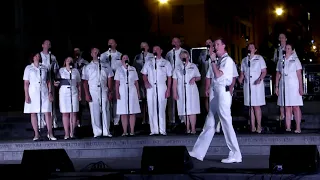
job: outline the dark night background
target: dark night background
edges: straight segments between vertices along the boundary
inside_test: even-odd
[[[63,1],[37,0],[30,1],[24,0],[14,0],[12,1],[1,2],[0,9],[1,26],[0,33],[0,44],[2,63],[2,67],[1,74],[2,78],[1,95],[1,112],[16,110],[22,111],[24,99],[22,76],[25,66],[29,64],[28,56],[32,52],[40,52],[42,42],[47,39],[51,41],[52,45],[52,53],[57,56],[58,61],[61,65],[67,53],[71,53],[74,47],[78,47],[83,51],[85,59],[90,60],[89,51],[91,47],[98,47],[103,53],[107,48],[107,42],[109,38],[114,38],[117,42],[119,51],[128,54],[132,60],[134,55],[139,53],[139,46],[141,41],[145,41],[149,42],[150,46],[160,43],[164,48],[166,52],[173,36],[177,35],[176,31],[170,34],[170,28],[165,28],[169,32],[159,40],[156,36],[157,32],[151,31],[151,27],[155,20],[154,15],[151,11],[157,11],[148,6],[148,0],[134,0],[100,1],[96,0],[84,1],[67,0]],[[226,19],[231,19],[235,16],[245,17],[250,16],[257,29],[266,29],[255,35],[260,37],[260,47],[265,56],[270,56],[270,49],[273,50],[279,32],[287,32],[291,38],[296,44],[300,45],[298,51],[305,55],[305,46],[315,35],[310,32],[305,33],[306,26],[309,22],[305,22],[306,16],[296,16],[295,10],[299,10],[299,12],[311,12],[313,17],[313,22],[317,22],[317,3],[312,3],[308,0],[302,1],[293,0],[283,1],[264,0],[260,1],[232,1],[228,0],[215,2],[208,0],[204,4],[206,10],[205,14],[208,21],[218,22],[223,24]],[[284,3],[289,7],[293,9],[291,15],[285,19],[274,24],[272,33],[267,33],[267,29],[264,20],[259,18],[270,16],[267,10],[258,9],[276,2]],[[210,37],[210,33],[205,37],[201,36],[199,42],[204,42],[206,37]],[[217,31],[215,36],[227,36],[221,32],[221,35]],[[187,10],[184,11],[185,17],[190,16],[186,14]],[[186,43],[185,46],[195,46]],[[191,16],[196,16],[196,11]]]

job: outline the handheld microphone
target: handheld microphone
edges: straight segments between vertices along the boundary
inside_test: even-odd
[[[210,45],[206,45],[207,49],[210,49]]]

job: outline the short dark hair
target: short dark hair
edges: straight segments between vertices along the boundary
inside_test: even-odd
[[[227,44],[225,39],[221,37],[219,37],[214,41],[220,40],[221,41],[224,46],[225,44],[225,50],[227,50],[228,49]]]
[[[40,57],[39,62],[42,62],[42,60],[40,52],[34,52],[36,53],[31,53],[29,59],[30,63],[33,63],[34,61],[33,59],[38,53]]]
[[[291,46],[292,50],[296,49],[295,48],[293,44],[294,43],[286,43],[286,47],[287,45]]]
[[[249,44],[248,42],[247,50],[251,44],[252,45],[254,46],[256,50],[256,54],[259,54],[259,50],[257,44],[256,46],[255,42],[250,42]]]

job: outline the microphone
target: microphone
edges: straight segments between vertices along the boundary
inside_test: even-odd
[[[186,63],[186,58],[182,58],[182,61],[184,65],[183,74],[186,75],[186,68],[185,70],[186,66],[185,67]]]
[[[74,67],[74,63],[73,62],[69,63],[70,70],[71,69]]]
[[[125,63],[128,67],[129,65],[129,60],[125,60]]]
[[[206,45],[207,49],[210,49],[210,45]]]
[[[143,53],[144,55],[145,49],[146,48],[141,48],[142,55]]]
[[[155,58],[157,58],[157,53],[155,52],[153,53]]]
[[[282,52],[284,57],[286,55],[286,51],[284,50]]]
[[[251,50],[248,50],[248,56],[252,55],[251,54]]]
[[[108,50],[111,51],[111,45],[108,45]]]
[[[175,50],[176,46],[174,45],[172,45],[173,50]]]
[[[182,61],[185,65],[186,62],[186,58],[182,58]]]

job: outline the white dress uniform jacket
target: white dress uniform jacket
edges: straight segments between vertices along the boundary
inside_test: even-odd
[[[144,85],[143,79],[141,71],[143,67],[146,62],[150,61],[155,58],[153,54],[148,52],[149,53],[144,53],[144,62],[143,59],[143,54],[141,53],[135,56],[134,62],[133,65],[138,73],[139,81],[139,85],[141,98],[145,99],[146,97],[146,91]]]
[[[192,85],[189,83],[192,78],[202,77],[196,65],[192,63],[188,63],[185,68],[183,65],[181,65],[177,66],[173,74],[173,78],[177,80],[177,87],[178,99],[177,101],[178,115],[189,115],[200,114],[200,108],[199,93],[198,88],[196,83],[192,84]],[[184,67],[186,72],[184,76],[184,74]]]
[[[58,73],[59,67],[59,65],[56,58],[53,54],[47,53],[49,54],[45,54],[42,52],[40,52],[40,54],[42,61],[42,65],[46,67],[48,71],[53,72],[56,74],[51,74],[51,77],[56,77],[54,76]],[[49,103],[54,104],[54,106],[51,105],[51,108],[53,108],[53,113],[51,109],[52,116],[53,115],[53,123],[54,127],[57,127],[57,118],[55,117],[54,116],[56,113],[55,107],[55,103],[56,97],[53,84],[51,84],[52,88],[52,93],[54,100],[54,101]],[[44,114],[40,115],[39,113],[38,115],[38,120],[42,120],[40,124],[41,128],[42,126],[43,128],[46,123],[44,119]],[[49,75],[48,78],[49,79],[50,79]],[[49,61],[51,60],[51,62]],[[51,59],[50,58],[51,56]]]
[[[285,49],[285,47],[281,47],[281,46],[277,48],[276,48],[274,52],[273,62],[274,61],[277,65],[277,63],[280,59],[281,62],[283,59],[283,52]]]
[[[173,68],[174,70],[176,66],[181,65],[183,64],[181,59],[180,58],[180,54],[182,51],[186,51],[186,50],[180,47],[180,48],[175,50],[175,51],[173,49],[169,51],[166,55],[165,59],[167,59],[171,64]],[[176,52],[175,53],[175,60],[173,55],[174,53],[172,52]]]
[[[138,96],[137,89],[135,85],[135,82],[139,80],[138,75],[135,68],[131,66],[127,67],[129,68],[127,70],[124,66],[120,66],[122,67],[119,67],[115,74],[114,80],[120,82],[119,91],[120,97],[121,98],[117,100],[117,113],[118,115],[129,114],[136,114],[141,112],[140,107]],[[129,76],[127,76],[128,74],[129,72]],[[129,107],[129,112],[128,110]]]
[[[301,63],[296,54],[292,54],[288,59],[285,59],[284,67],[283,69],[283,64],[280,60],[278,62],[276,70],[277,71],[281,73],[281,77],[279,83],[279,93],[278,100],[277,104],[280,106],[303,106],[303,102],[302,97],[299,92],[299,83],[297,73],[297,71],[302,69],[302,67]]]
[[[210,101],[213,99],[214,93],[213,94],[214,90],[213,92],[214,82],[214,74],[212,68],[212,66],[210,65],[206,74],[206,78],[211,79],[210,88],[211,86],[210,91],[209,97]],[[239,75],[237,70],[237,66],[234,62],[233,74],[233,78],[237,78]],[[210,114],[210,111],[209,112]]]
[[[172,67],[169,61],[162,58],[156,60],[148,61],[144,66],[141,73],[148,76],[148,80],[152,87],[147,90],[147,97],[148,109],[150,128],[152,134],[159,134],[159,129],[161,134],[166,134],[166,115],[165,111],[166,109],[167,99],[165,98],[165,94],[167,90],[167,83],[166,85],[167,77],[172,77]],[[156,113],[158,109],[159,114]],[[154,68],[156,63],[156,69]],[[159,118],[159,124],[158,121],[158,116]],[[156,101],[158,97],[158,102]],[[158,90],[158,95],[157,93]]]
[[[110,116],[108,95],[109,89],[107,86],[108,78],[112,78],[114,75],[112,70],[108,64],[104,63],[101,64],[101,75],[99,69],[99,62],[92,62],[85,66],[83,70],[82,77],[83,80],[87,80],[89,85],[89,91],[93,101],[89,103],[93,133],[95,137],[102,135],[106,136],[110,135],[109,129],[110,123]],[[103,125],[101,125],[100,109],[100,105],[101,95],[102,97],[102,119]],[[100,88],[102,88],[102,94],[100,94]]]
[[[48,67],[48,71],[52,69],[50,68],[54,68],[54,72],[57,72],[59,69],[59,65],[56,58],[52,53],[51,56],[51,63],[50,60],[50,54],[45,54],[42,52],[40,52],[41,57],[42,61],[42,65],[45,66],[46,66],[47,69]]]
[[[210,65],[211,61],[211,59],[210,57],[208,61],[206,61],[207,55],[207,50],[202,50],[204,51],[201,51],[199,58],[199,62],[201,63],[201,67],[200,74],[201,72],[201,77],[206,77],[207,73],[209,70]],[[206,94],[205,90],[206,92],[205,86],[206,78],[202,78],[201,81],[200,92],[200,96],[202,97],[206,97],[205,92]]]
[[[68,80],[69,84],[70,85],[61,85],[60,89],[59,90],[59,103],[60,111],[61,113],[65,113],[78,112],[79,110],[79,101],[78,96],[79,98],[77,84],[81,82],[80,72],[76,69],[72,69],[71,73],[64,67],[59,69],[59,77],[64,80]],[[70,79],[70,73],[71,75],[71,82]],[[72,105],[71,104],[71,97],[72,99]],[[72,109],[71,110],[71,105],[72,107]]]
[[[122,66],[121,59],[121,55],[123,54],[117,51],[115,52],[105,51],[107,52],[102,53],[100,58],[102,63],[103,62],[109,64],[114,72],[120,67]],[[110,54],[111,56],[111,61],[109,58]]]
[[[172,67],[172,71],[177,67],[180,65],[183,65],[182,60],[180,58],[180,54],[182,51],[186,51],[186,50],[180,47],[179,49],[174,49],[176,50],[171,49],[166,55],[166,58],[170,63]],[[176,104],[175,106],[176,101],[174,100],[173,96],[170,96],[169,99],[168,109],[169,119],[171,122],[172,123],[176,123],[175,120],[175,111]],[[182,122],[184,121],[184,117],[180,116],[180,121]]]
[[[114,52],[107,51],[103,53],[102,53],[100,58],[102,63],[103,62],[104,62],[108,64],[112,69],[114,74],[118,68],[122,66],[121,59],[122,54],[119,52],[118,51]],[[117,114],[117,99],[115,98],[113,98],[113,102],[112,113],[115,126],[116,125],[118,125],[120,120],[120,116],[118,115]],[[113,90],[113,91],[115,95],[115,86]],[[110,58],[110,54],[111,56],[111,61]]]
[[[82,58],[79,58],[74,64],[75,68],[77,69],[80,74],[80,79],[81,79],[84,66],[90,63]],[[82,105],[86,105],[87,103],[85,99],[85,94],[83,86],[81,84],[81,103]]]
[[[27,66],[24,71],[23,80],[25,81],[29,81],[29,94],[31,102],[30,104],[29,104],[25,102],[24,109],[24,113],[40,113],[40,108],[42,113],[49,112],[51,112],[52,108],[52,104],[49,100],[49,95],[47,83],[47,72],[48,72],[46,67],[42,66],[37,67],[32,63],[32,64]],[[41,92],[41,97],[40,95]]]
[[[232,125],[231,109],[232,97],[229,91],[226,91],[226,86],[230,86],[232,82],[235,73],[234,69],[235,65],[234,61],[225,53],[219,60],[217,64],[218,69],[223,72],[222,76],[218,78],[214,77],[212,83],[213,81],[213,98],[210,102],[210,109],[212,116],[211,118],[207,118],[202,132],[198,138],[196,142],[190,155],[202,161],[209,147],[213,137],[215,133],[215,125],[214,114],[217,113],[221,121],[222,127],[227,145],[230,151],[229,156],[230,158],[234,157],[235,158],[242,159],[242,158],[238,143],[234,129]]]
[[[260,76],[262,72],[262,70],[267,68],[264,60],[262,56],[258,55],[254,55],[250,60],[250,68],[248,62],[248,57],[244,58],[242,61],[241,66],[241,70],[244,74],[244,84],[243,88],[244,94],[244,105],[246,106],[250,106],[249,82],[250,82],[251,88],[251,106],[261,106],[266,104],[265,99],[265,88],[263,79],[262,79],[260,84],[254,85],[254,83]],[[249,75],[249,70],[250,72],[250,78]]]

